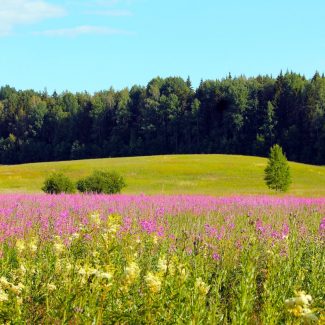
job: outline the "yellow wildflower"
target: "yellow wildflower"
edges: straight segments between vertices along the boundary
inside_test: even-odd
[[[72,267],[71,263],[67,262],[65,266],[67,271],[69,271],[73,268]]]
[[[155,234],[152,239],[153,240],[153,244],[156,244],[154,245],[158,244],[158,238]]]
[[[84,267],[80,267],[78,271],[78,273],[79,275],[87,277],[87,278],[91,276],[92,275],[98,276],[96,275],[100,272],[98,270],[94,268],[89,266],[90,265],[85,265]]]
[[[53,247],[56,254],[60,254],[65,250],[65,246],[62,242],[62,240],[59,236],[55,236],[55,241]]]
[[[113,285],[113,283],[107,283],[109,284],[105,284],[103,287],[108,291],[110,290]]]
[[[205,296],[209,292],[210,286],[209,286],[203,281],[201,277],[200,277],[196,279],[195,284],[195,288],[197,289],[199,294]]]
[[[2,276],[0,279],[0,283],[2,287],[3,288],[5,289],[10,287],[11,285],[10,281],[9,283],[6,277]]]
[[[92,224],[97,225],[95,226],[99,226],[101,224],[101,220],[99,212],[96,212],[92,213],[89,217],[89,218]]]
[[[110,225],[107,229],[107,232],[111,234],[115,234],[120,228],[120,225],[114,224]]]
[[[303,319],[307,321],[307,322],[310,321],[308,322],[318,321],[318,319],[316,315],[312,313],[312,311],[308,308],[304,308],[303,311],[303,316],[302,314]]]
[[[77,233],[73,233],[71,236],[71,239],[79,239],[80,238],[80,234],[76,232]]]
[[[65,247],[64,246],[62,243],[56,243],[55,242],[54,247],[55,252],[59,254],[63,252]]]
[[[159,293],[161,289],[161,282],[158,276],[155,276],[153,273],[149,272],[144,278],[145,281],[149,289],[152,293]]]
[[[285,300],[285,304],[288,309],[288,311],[292,313],[294,316],[302,318],[306,324],[317,322],[318,318],[312,312],[309,308],[309,306],[312,301],[312,297],[305,292],[303,291],[297,291],[299,292],[295,292],[295,297]]]
[[[26,247],[25,244],[24,240],[20,239],[18,239],[16,243],[16,247],[19,253],[20,253],[25,250]]]
[[[47,283],[47,287],[48,291],[52,292],[53,291],[57,289],[57,287],[53,284],[49,283],[48,285]]]
[[[302,316],[303,312],[303,310],[302,306],[298,305],[295,306],[295,307],[290,310],[290,312],[291,312],[297,317],[298,317]]]
[[[113,277],[113,275],[111,273],[107,272],[98,272],[97,277],[103,279],[111,280]]]
[[[188,273],[184,265],[180,264],[178,267],[179,274],[181,282],[183,283],[187,280],[188,274]]]
[[[21,283],[20,282],[17,286],[15,285],[11,285],[10,290],[12,292],[17,295],[19,295],[23,292],[21,291],[26,287]]]
[[[37,251],[37,246],[33,244],[30,244],[29,246],[31,251],[34,253]]]
[[[26,274],[27,271],[25,266],[22,264],[21,263],[19,270],[19,271],[22,276]]]
[[[1,289],[0,290],[0,302],[8,301],[8,294],[6,293]]]
[[[37,240],[34,236],[29,243],[28,246],[33,253],[35,253],[36,252],[38,247],[37,246]]]
[[[140,273],[140,269],[138,265],[134,262],[132,262],[125,268],[125,272],[126,282],[129,284],[133,283],[136,280]]]
[[[162,273],[166,273],[167,271],[168,266],[167,263],[167,259],[166,261],[165,257],[161,257],[160,259],[159,257],[158,264],[158,271]]]
[[[312,297],[309,295],[305,295],[307,294],[303,291],[298,291],[300,292],[296,292],[295,302],[297,305],[304,306],[308,306],[311,302],[312,301]]]
[[[291,299],[286,299],[285,301],[285,305],[288,309],[296,307],[295,306],[295,298],[289,298]]]
[[[121,224],[122,217],[120,215],[116,214],[112,214],[110,215],[109,215],[107,220],[108,222],[108,224]]]

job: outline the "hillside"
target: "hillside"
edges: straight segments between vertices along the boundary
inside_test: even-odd
[[[222,195],[245,194],[274,194],[265,185],[263,179],[265,166],[267,161],[265,158],[229,155],[168,155],[160,156],[97,159],[16,165],[9,166],[5,165],[0,166],[0,192],[4,193],[15,192],[39,192],[45,177],[52,171],[59,171],[63,172],[75,180],[90,173],[93,169],[112,169],[117,171],[125,177],[128,186],[122,193],[171,194],[199,194]],[[302,196],[325,196],[325,167],[314,166],[297,163],[290,163],[292,173],[293,183],[288,194]]]

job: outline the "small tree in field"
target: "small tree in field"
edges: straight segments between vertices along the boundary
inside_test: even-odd
[[[291,184],[291,179],[290,170],[287,159],[280,146],[277,144],[270,148],[270,154],[268,164],[265,170],[265,181],[268,187],[277,191],[286,192]]]

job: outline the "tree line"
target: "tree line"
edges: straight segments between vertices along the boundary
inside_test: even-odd
[[[222,153],[267,156],[270,146],[276,143],[282,146],[289,160],[318,164],[325,164],[325,77],[317,72],[310,80],[296,72],[281,73],[275,78],[268,76],[259,76],[252,78],[229,76],[220,80],[202,80],[197,89],[192,88],[190,79],[185,80],[179,77],[154,78],[145,86],[134,86],[130,89],[115,90],[112,88],[92,94],[85,92],[72,93],[67,91],[59,94],[55,92],[50,96],[47,91],[18,90],[9,86],[0,87],[0,164],[10,164],[28,162],[108,157],[187,153]]]

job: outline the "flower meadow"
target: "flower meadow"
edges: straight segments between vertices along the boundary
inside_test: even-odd
[[[310,198],[251,196],[218,197],[202,196],[86,195],[0,195],[0,322],[6,324],[192,324],[325,324],[325,198]]]

